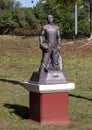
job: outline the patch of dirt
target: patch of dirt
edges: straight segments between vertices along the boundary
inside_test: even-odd
[[[67,41],[69,40],[64,40],[64,42],[62,42],[62,46],[61,53],[64,55],[68,55],[66,56],[71,55],[76,55],[85,56],[92,55],[92,41],[88,42],[90,41],[87,41],[87,39],[79,39],[77,40],[73,40],[69,41],[71,40]]]
[[[17,36],[3,35],[5,36],[0,36],[0,52],[5,52],[6,50],[11,51],[17,53],[19,53],[25,55],[28,53],[30,54],[33,53],[31,54],[35,53],[33,54],[38,55],[40,56],[41,55],[41,51],[39,47],[38,41],[38,37],[29,37]],[[70,55],[74,55],[85,56],[92,55],[92,41],[88,41],[85,37],[83,40],[83,38],[81,39],[74,40],[72,39],[66,40],[62,40],[61,53],[61,55],[70,56]]]

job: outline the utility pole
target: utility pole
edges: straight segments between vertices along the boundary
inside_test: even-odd
[[[77,11],[78,13],[77,8],[77,2],[75,2],[75,34],[77,37],[78,31],[78,22]]]

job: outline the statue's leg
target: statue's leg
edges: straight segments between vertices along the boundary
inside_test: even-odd
[[[43,52],[42,61],[41,60],[40,72],[42,72],[46,71],[46,70],[48,67],[49,60],[50,54],[48,50],[47,52]]]
[[[56,48],[54,48],[52,53],[53,63],[54,67],[58,67],[59,65],[59,53]]]
[[[62,58],[59,53],[59,62],[60,70],[62,71],[63,66],[62,63]]]

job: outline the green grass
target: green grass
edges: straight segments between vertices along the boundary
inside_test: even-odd
[[[90,55],[86,54],[84,55],[86,56],[79,55],[78,52],[74,54],[72,54],[71,49],[69,53],[68,48],[64,55],[64,53],[66,46],[70,47],[68,46],[70,45],[63,45],[62,48],[62,52],[64,67],[64,71],[67,76],[68,80],[72,82],[75,82],[76,86],[76,89],[70,92],[69,95],[69,118],[74,123],[70,125],[66,125],[62,126],[63,125],[55,126],[54,125],[48,126],[42,126],[31,123],[28,119],[28,115],[29,99],[28,91],[21,87],[21,82],[23,82],[28,81],[34,71],[38,70],[40,64],[41,56],[41,52],[38,45],[38,38],[31,37],[27,37],[5,36],[0,36],[0,130],[37,130],[35,129],[42,130],[91,130],[92,128],[92,52]],[[74,46],[75,51],[79,45],[79,44],[76,45],[72,45],[72,50]],[[88,48],[91,49],[91,46]]]

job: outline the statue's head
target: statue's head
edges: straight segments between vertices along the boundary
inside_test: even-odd
[[[48,15],[47,18],[47,19],[49,23],[53,23],[53,16],[52,15]]]

